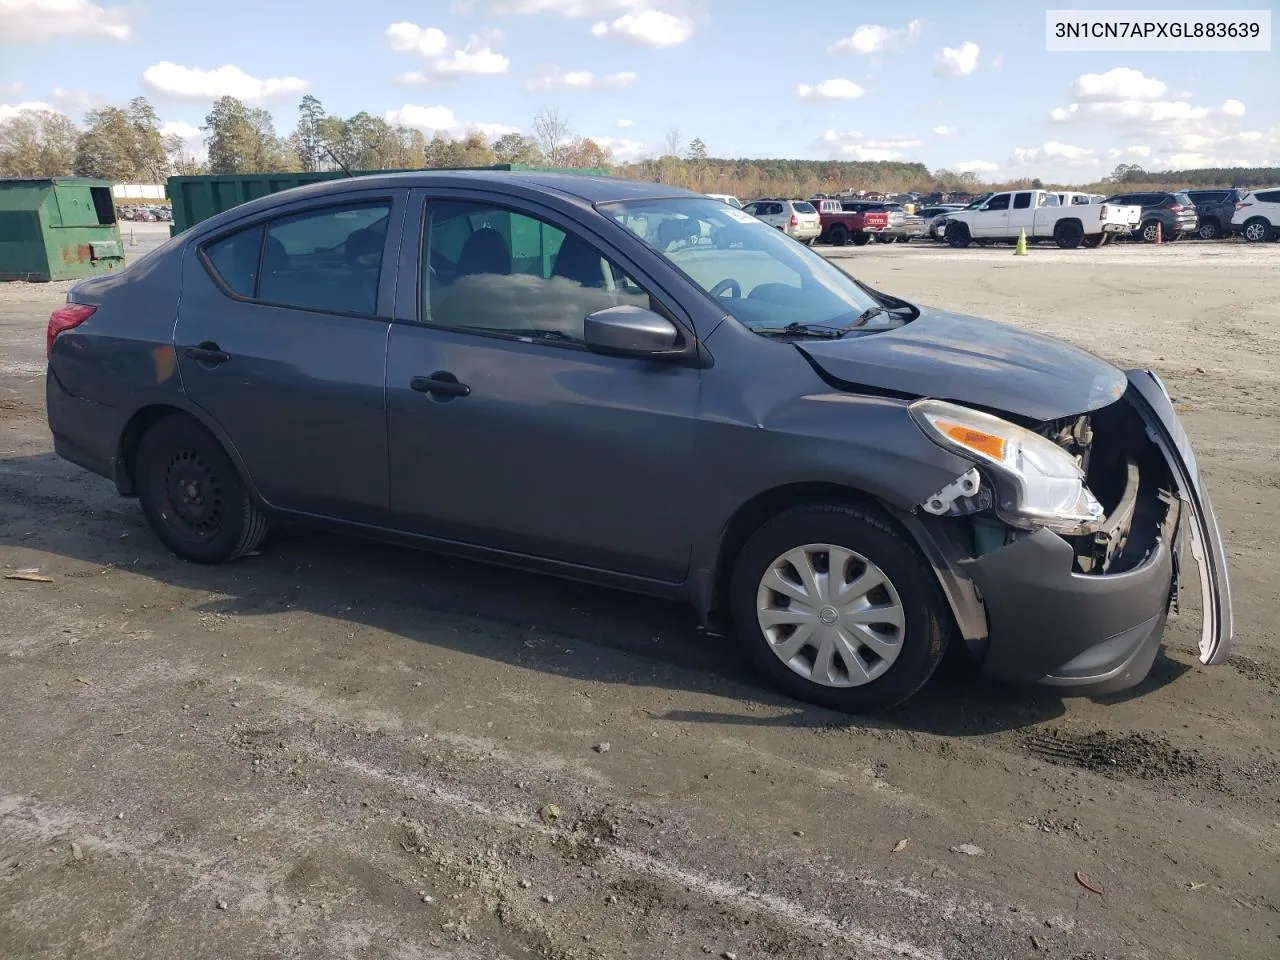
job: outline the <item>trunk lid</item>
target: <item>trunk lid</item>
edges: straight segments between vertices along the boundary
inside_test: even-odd
[[[1162,383],[1151,370],[1126,370],[1130,401],[1144,421],[1150,438],[1161,450],[1179,487],[1179,497],[1188,506],[1191,517],[1185,531],[1190,538],[1191,552],[1198,566],[1203,614],[1201,637],[1199,643],[1199,659],[1205,665],[1215,665],[1225,662],[1231,653],[1234,624],[1225,551],[1214,511],[1200,478],[1194,452]]]
[[[829,377],[856,391],[859,387],[958,402],[1042,420],[1081,414],[1117,401],[1128,385],[1123,373],[1101,359],[1058,340],[993,321],[946,312],[922,309],[919,318],[897,329],[833,340],[802,340],[795,346]]]

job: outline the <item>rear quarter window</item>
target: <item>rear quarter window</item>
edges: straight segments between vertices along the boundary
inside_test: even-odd
[[[1254,195],[1256,200],[1267,203],[1280,203],[1280,190],[1260,191]]]
[[[238,296],[249,298],[255,297],[264,226],[260,224],[237,232],[206,245],[203,249],[206,263],[217,279]]]

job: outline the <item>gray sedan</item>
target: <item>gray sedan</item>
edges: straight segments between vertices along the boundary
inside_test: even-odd
[[[257,199],[198,224],[116,274],[78,283],[48,324],[47,410],[57,452],[136,496],[156,535],[179,556],[196,563],[227,563],[257,548],[273,523],[304,523],[688,601],[708,628],[732,631],[750,662],[789,694],[843,710],[878,708],[906,700],[928,680],[950,642],[961,643],[989,676],[1089,693],[1132,687],[1148,674],[1182,573],[1179,547],[1188,538],[1199,563],[1204,619],[1199,655],[1206,665],[1226,660],[1233,631],[1223,545],[1190,448],[1160,379],[1146,371],[1123,371],[1066,344],[996,323],[924,308],[867,286],[745,212],[700,195],[651,183],[568,175],[441,171],[334,180]]]

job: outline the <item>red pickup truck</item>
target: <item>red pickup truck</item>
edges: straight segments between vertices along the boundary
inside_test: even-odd
[[[870,241],[873,235],[881,233],[888,227],[889,215],[886,211],[844,209],[841,201],[827,198],[812,198],[811,202],[819,212],[821,223],[821,233],[817,242],[841,246],[851,241],[857,245],[864,245]]]

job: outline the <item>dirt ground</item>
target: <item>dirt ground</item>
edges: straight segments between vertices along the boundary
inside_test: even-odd
[[[917,243],[826,251],[859,276],[905,298],[984,315],[1065,337],[1122,364],[1153,365],[1176,395],[1224,529],[1235,593],[1237,652],[1229,664],[1206,670],[1195,661],[1196,610],[1171,623],[1166,651],[1141,689],[1099,701],[1012,690],[984,682],[957,656],[910,706],[876,720],[831,714],[778,697],[748,673],[730,641],[699,635],[691,612],[640,598],[320,534],[278,532],[255,558],[212,570],[176,562],[149,533],[135,502],[53,455],[43,415],[43,327],[66,285],[0,285],[0,562],[6,575],[33,567],[53,582],[0,581],[0,957],[18,958],[690,958],[1188,960],[1280,956],[1280,644],[1275,613],[1280,587],[1280,417],[1280,245],[1182,243],[1069,251],[954,250]],[[135,225],[139,251],[162,236],[153,225]]]

